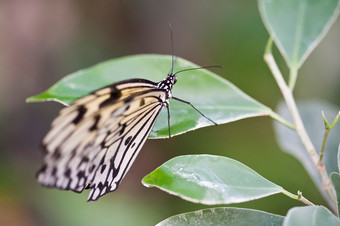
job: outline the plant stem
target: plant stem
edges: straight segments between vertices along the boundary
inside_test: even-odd
[[[271,53],[266,52],[264,55],[264,59],[271,71],[282,93],[289,110],[293,118],[297,133],[301,140],[307,152],[314,164],[320,174],[323,186],[333,203],[335,209],[337,203],[336,194],[325,168],[323,164],[319,164],[319,157],[314,146],[311,141],[305,129],[294,99],[292,94],[292,90],[289,88],[284,80],[282,75]]]
[[[330,126],[323,112],[322,110],[322,115],[324,120],[325,126],[325,130],[323,138],[322,145],[319,156],[319,164],[322,164],[322,158],[323,160],[325,146],[329,132],[338,121],[340,117],[340,111],[337,115],[331,124]]]
[[[266,45],[264,54],[271,54],[272,52],[272,47],[273,39],[274,38],[270,37],[267,42]]]
[[[330,129],[325,129],[324,135],[323,138],[322,145],[319,156],[319,164],[322,164],[323,154],[324,156],[324,150],[326,142]]]
[[[285,190],[284,189],[282,193],[289,197],[293,199],[298,200],[302,202],[307,205],[312,206],[314,206],[314,204],[304,197],[302,196],[302,192],[298,191],[298,195],[293,194]]]
[[[292,68],[290,71],[289,80],[289,86],[290,90],[294,90],[295,85],[297,77],[297,70],[296,68]]]
[[[303,196],[301,191],[298,191],[298,200],[299,200],[307,205],[312,206],[313,206],[315,205],[304,197]]]

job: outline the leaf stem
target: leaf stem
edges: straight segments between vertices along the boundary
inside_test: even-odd
[[[306,131],[303,123],[297,108],[294,98],[292,94],[292,90],[289,88],[284,80],[282,75],[274,59],[272,54],[268,52],[264,54],[264,59],[271,71],[279,87],[287,105],[290,112],[293,118],[296,129],[296,131],[306,150],[318,171],[321,177],[322,183],[325,190],[331,199],[334,206],[335,209],[337,202],[335,191],[323,164],[319,164],[319,156]]]
[[[271,117],[284,125],[293,130],[297,129],[296,128],[295,125],[289,122],[285,119],[281,117],[281,116],[274,112],[272,112],[271,115]]]
[[[271,54],[272,52],[273,37],[272,39],[271,35],[268,40],[266,45],[264,54]]]
[[[297,77],[297,72],[299,71],[295,68],[291,68],[290,70],[289,81],[289,88],[292,90],[294,90],[295,85]]]
[[[319,156],[319,164],[322,164],[322,160],[324,155],[324,150],[327,139],[330,129],[325,129],[323,138],[322,145]]]
[[[291,193],[285,190],[284,189],[282,193],[289,197],[293,199],[298,200],[302,202],[307,205],[312,206],[314,206],[314,204],[304,197],[302,196],[302,192],[298,191],[297,194],[297,195]]]
[[[320,151],[319,158],[319,164],[322,164],[322,160],[324,155],[325,146],[328,136],[328,135],[330,131],[333,127],[338,121],[340,117],[340,112],[338,113],[336,117],[330,125],[329,124],[323,112],[322,111],[322,115],[324,120],[325,128],[322,144]]]
[[[271,116],[274,119],[291,129],[295,130],[295,125],[294,125],[286,120],[276,113],[272,111]],[[272,39],[271,35],[267,42],[265,49],[265,54],[271,54],[272,52],[273,37]]]

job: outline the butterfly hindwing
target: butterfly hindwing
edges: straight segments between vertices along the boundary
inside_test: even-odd
[[[166,102],[166,92],[162,89],[157,88],[156,83],[140,79],[134,79],[121,82],[105,87],[77,100],[70,106],[62,109],[58,117],[53,121],[51,129],[44,139],[43,144],[46,153],[43,166],[38,173],[38,181],[45,186],[53,187],[80,192],[86,188],[93,188],[90,193],[89,200],[95,200],[107,192],[114,191],[132,164],[151,130],[156,118]]]
[[[111,134],[108,135],[105,153],[103,156],[98,156],[94,162],[100,161],[98,165],[99,166],[93,175],[90,174],[89,178],[94,178],[91,182],[91,187],[93,188],[90,193],[89,200],[95,200],[107,192],[115,190],[129,169],[143,145],[162,107],[161,103],[155,101],[154,103],[147,105],[143,109],[143,111],[139,112],[128,121],[125,122],[124,130],[125,130],[123,134],[119,136],[113,136],[118,138],[116,139],[110,139]],[[119,134],[121,131],[118,131]]]

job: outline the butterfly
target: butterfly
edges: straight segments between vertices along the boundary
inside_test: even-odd
[[[207,117],[189,102],[173,96],[172,89],[177,81],[177,74],[184,71],[202,68],[189,68],[173,73],[174,61],[173,56],[171,71],[163,81],[155,82],[144,79],[131,79],[118,82],[99,89],[73,102],[70,106],[63,108],[53,122],[50,130],[44,138],[42,144],[45,153],[44,162],[37,174],[37,179],[40,184],[47,187],[53,187],[65,190],[70,190],[80,193],[85,189],[91,189],[89,194],[88,201],[94,201],[105,194],[116,190],[118,186],[130,168],[146,140],[161,110],[165,107],[168,113],[168,121],[169,137],[171,136],[170,129],[170,122],[169,99],[173,99],[188,104],[204,117],[213,123],[217,125],[214,121]],[[220,66],[208,66],[203,68],[218,67]]]

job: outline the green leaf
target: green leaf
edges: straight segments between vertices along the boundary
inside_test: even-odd
[[[62,79],[46,91],[40,94],[27,99],[28,102],[47,101],[56,101],[68,105],[78,98],[83,96],[99,88],[113,83],[119,81],[134,78],[144,78],[156,82],[164,79],[169,71],[171,64],[171,56],[163,55],[134,55],[111,60],[71,74]],[[226,123],[245,118],[273,114],[270,109],[248,96],[228,81],[207,70],[196,70],[184,72],[178,75],[178,80],[173,90],[173,95],[190,102],[208,117],[219,124]],[[206,126],[213,124],[202,116],[190,106],[174,100],[170,100],[171,126],[171,134],[175,135]],[[158,138],[168,137],[167,113],[164,109],[160,115],[149,137]],[[176,58],[175,71],[190,68],[198,67],[199,66],[181,58]]]
[[[331,175],[331,180],[336,192],[337,200],[337,204],[338,214],[340,217],[340,211],[339,207],[340,203],[340,174],[338,173],[333,172]]]
[[[258,3],[259,8],[262,19],[267,29],[274,40],[289,67],[291,68],[298,69],[311,52],[318,44],[325,35],[338,16],[339,12],[339,0],[259,0]]]
[[[297,104],[299,111],[307,132],[317,151],[320,151],[325,128],[321,112],[323,111],[328,118],[333,118],[339,112],[339,107],[323,101],[298,101]],[[302,164],[329,204],[329,205],[334,206],[332,202],[323,188],[320,176],[312,161],[308,155],[296,132],[276,122],[274,126],[278,142],[282,150],[296,157]],[[324,152],[323,162],[329,175],[332,172],[338,172],[337,152],[339,143],[340,131],[340,125],[337,123],[329,133]],[[291,116],[285,104],[281,103],[278,107],[277,112],[284,118],[291,120]]]
[[[205,155],[186,155],[171,159],[143,178],[142,182],[145,186],[152,187],[156,187],[160,189],[189,201],[201,203],[209,205],[238,203],[257,199],[285,191],[281,187],[269,181],[248,167],[239,162],[229,158],[219,156]]]
[[[329,210],[322,206],[309,206],[307,207],[296,207],[289,210],[287,215],[284,221],[283,226],[299,226],[303,225],[314,226],[326,226],[324,225],[331,226],[336,226],[340,225],[340,222]]]
[[[261,211],[256,210],[239,208],[223,207],[206,209],[201,210],[192,212],[184,213],[170,217],[157,224],[156,226],[177,226],[181,225],[192,226],[203,225],[210,226],[217,225],[232,226],[236,225],[249,226],[257,225],[266,226],[281,226],[283,222],[284,217],[277,215],[268,213]]]
[[[331,124],[330,127],[331,130],[338,121],[339,121],[340,117],[340,113],[339,111],[337,115]]]

